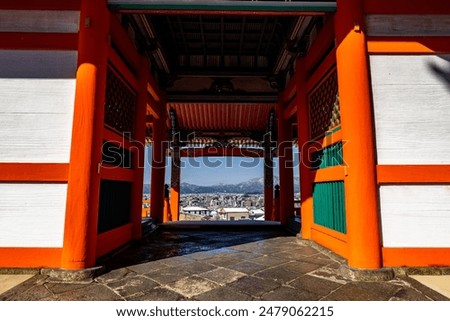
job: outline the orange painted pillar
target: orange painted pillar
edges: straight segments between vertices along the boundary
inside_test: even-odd
[[[279,185],[275,185],[273,193],[273,205],[271,219],[273,221],[279,221],[280,219],[280,211],[279,213],[280,207],[280,190]]]
[[[167,135],[166,130],[166,114],[161,106],[159,117],[154,119],[153,126],[152,162],[151,173],[151,206],[150,211],[151,217],[155,219],[159,223],[163,222],[164,198],[164,190],[165,176]]]
[[[169,197],[169,186],[166,184],[164,187],[164,201],[163,218],[163,222],[167,222],[172,221],[171,206],[171,205]]]
[[[311,239],[311,227],[313,223],[313,197],[312,199],[313,183],[309,153],[309,118],[306,85],[306,68],[304,59],[299,59],[297,62],[296,72],[294,81],[296,81],[297,87],[297,128],[298,132],[299,158],[300,188],[301,210],[301,237],[304,239]]]
[[[176,145],[173,150],[172,160],[171,175],[171,183],[170,198],[171,220],[174,221],[179,221],[180,194],[180,181],[181,169],[180,152],[180,148]]]
[[[264,204],[265,220],[272,220],[273,202],[273,197],[274,193],[273,188],[273,158],[270,145],[270,140],[268,143],[266,140],[266,145],[264,149]]]
[[[375,269],[381,267],[381,251],[378,210],[374,135],[369,77],[368,58],[364,28],[363,0],[337,0],[337,11],[335,18],[335,26],[337,50],[337,66],[343,140],[348,142],[344,145],[343,153],[345,162],[348,166],[347,171],[348,175],[345,180],[346,208],[348,244],[348,265],[357,268]]]
[[[143,184],[145,154],[146,118],[148,94],[147,87],[150,75],[149,72],[149,66],[147,62],[144,58],[141,58],[141,68],[139,71],[139,82],[140,87],[138,93],[136,110],[135,114],[135,118],[133,146],[133,169],[135,173],[132,189],[131,209],[132,237],[135,240],[140,239],[142,234],[142,226]]]
[[[293,172],[292,134],[292,127],[290,121],[284,119],[283,115],[283,111],[280,104],[277,105],[278,139],[279,176],[280,184],[280,207],[279,212],[281,224],[287,224],[288,219],[294,215],[294,195]]]
[[[61,263],[62,268],[71,269],[81,269],[95,266],[96,256],[97,227],[100,181],[99,169],[102,157],[101,150],[104,121],[104,99],[106,83],[107,56],[110,14],[106,6],[106,1],[82,0],[81,5],[81,10],[78,52],[78,67],[77,76],[70,161],[68,183],[68,188],[63,245]]]

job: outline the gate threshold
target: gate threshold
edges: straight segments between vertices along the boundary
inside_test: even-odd
[[[280,222],[276,221],[249,221],[240,220],[236,221],[188,221],[166,222],[157,225],[165,229],[220,229],[224,228],[229,229],[247,229],[274,228],[278,228],[282,226]]]

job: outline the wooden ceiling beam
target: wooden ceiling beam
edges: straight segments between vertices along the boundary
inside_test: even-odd
[[[204,148],[192,148],[182,149],[180,153],[181,153],[181,157],[223,157],[227,156],[240,157],[261,158],[264,157],[263,149],[253,148],[225,148],[208,147]]]

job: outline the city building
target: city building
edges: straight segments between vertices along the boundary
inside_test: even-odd
[[[253,210],[250,210],[250,218],[256,220],[264,220],[265,216],[265,212],[261,209],[257,209]]]
[[[191,214],[203,216],[209,216],[211,212],[209,209],[201,207],[197,207],[194,206],[190,207],[185,207],[181,209],[182,212],[186,214]]]
[[[227,220],[229,221],[242,220],[248,220],[250,216],[249,211],[245,208],[221,208],[216,212],[226,219]]]

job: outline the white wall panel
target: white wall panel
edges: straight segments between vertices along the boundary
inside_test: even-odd
[[[57,51],[43,50],[0,50],[0,78],[36,78],[40,79],[47,78],[54,79],[71,78],[75,78],[77,66],[77,51],[71,50],[61,50]]]
[[[0,32],[24,32],[47,33],[77,33],[79,30],[79,19],[80,15],[79,11],[66,11],[44,10],[0,10]]]
[[[0,116],[0,162],[35,163],[68,163],[70,159],[70,151],[76,82],[75,76],[77,61],[77,52],[68,51],[41,51],[5,50],[0,52]]]
[[[393,186],[380,186],[380,197],[382,232],[383,246],[388,247],[450,247],[450,185],[415,185]]]
[[[450,36],[450,15],[392,15],[375,14],[371,15],[367,15],[366,18],[367,34],[370,36]]]
[[[450,115],[450,55],[436,56],[429,55],[417,56],[372,55],[370,59],[375,122],[378,164],[450,164],[450,127],[449,123]]]
[[[67,188],[67,184],[14,184],[0,183],[0,247],[45,247],[60,248],[63,244],[64,226]]]

